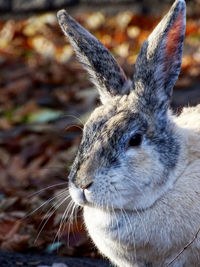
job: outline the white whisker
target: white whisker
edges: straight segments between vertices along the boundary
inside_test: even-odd
[[[55,196],[53,197],[52,197],[47,200],[38,207],[23,217],[22,220],[24,220],[32,215],[40,209],[51,202],[52,201],[58,197],[60,196]],[[66,189],[63,189],[61,193],[60,194],[60,195],[66,193]]]
[[[38,194],[39,194],[44,191],[51,188],[63,185],[67,185],[68,184],[67,180],[66,182],[64,182],[53,185],[46,187],[36,192],[35,192],[28,196],[28,198],[30,198]],[[66,188],[65,190],[67,190]]]
[[[54,206],[49,209],[47,213],[47,218],[45,222],[44,223],[44,218],[42,221],[39,226],[40,229],[41,224],[43,224],[34,242],[35,243],[36,243],[42,231],[49,220],[50,218],[61,205],[71,196],[67,196],[66,198],[56,205],[56,207],[54,207]],[[53,213],[50,212],[53,210]]]
[[[81,119],[77,117],[74,115],[67,114],[62,116],[63,117],[71,117],[76,119],[77,120],[84,126],[84,124]]]
[[[71,200],[65,210],[62,216],[60,221],[59,228],[54,239],[54,243],[57,238],[59,243],[59,241],[61,234],[61,230],[63,226],[63,224],[66,219],[65,215],[68,214],[68,213],[70,210],[73,203],[73,200]]]

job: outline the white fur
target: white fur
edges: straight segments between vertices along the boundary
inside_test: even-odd
[[[159,200],[155,202],[153,206],[143,211],[117,211],[113,212],[87,206],[84,207],[84,216],[86,225],[90,235],[95,243],[102,253],[118,266],[123,267],[133,266],[137,262],[138,266],[144,266],[144,259],[146,258],[147,262],[151,262],[155,267],[166,265],[193,237],[200,226],[200,130],[200,105],[195,108],[190,108],[184,109],[182,115],[173,119],[177,123],[176,130],[182,132],[182,141],[183,147],[182,154],[185,161],[180,160],[178,168],[183,170],[173,185],[171,185],[172,188],[167,190]],[[195,267],[200,266],[200,238],[197,238],[193,244],[184,251],[172,266],[183,267],[181,266]],[[116,224],[124,225],[122,227]]]

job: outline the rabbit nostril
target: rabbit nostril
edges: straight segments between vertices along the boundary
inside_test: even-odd
[[[82,186],[80,187],[84,190],[89,188],[93,183],[94,182],[91,182],[87,184],[88,185]]]

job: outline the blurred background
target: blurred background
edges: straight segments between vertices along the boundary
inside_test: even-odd
[[[132,76],[136,57],[143,42],[173,2],[168,0],[78,0],[0,0],[0,250],[37,253],[42,252],[53,253],[60,256],[88,256],[94,258],[99,256],[85,233],[80,211],[76,211],[77,219],[69,219],[72,206],[69,199],[62,201],[67,194],[67,177],[81,138],[81,129],[89,114],[99,102],[97,91],[90,82],[87,74],[82,68],[75,57],[71,47],[58,26],[56,15],[57,10],[64,8],[103,43],[115,56],[129,77]],[[200,0],[187,1],[188,11],[184,53],[180,77],[176,84],[171,105],[175,113],[180,113],[183,106],[193,106],[200,103]]]

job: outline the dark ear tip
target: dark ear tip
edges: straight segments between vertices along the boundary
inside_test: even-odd
[[[181,9],[185,9],[186,8],[186,4],[185,0],[176,0],[174,3],[174,5],[179,7]]]
[[[57,13],[57,17],[59,21],[62,21],[68,17],[68,16],[67,12],[63,9],[61,11],[60,9]]]

